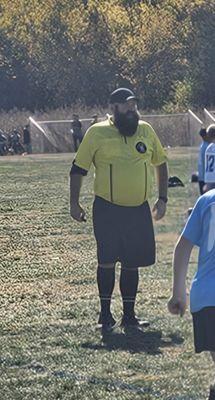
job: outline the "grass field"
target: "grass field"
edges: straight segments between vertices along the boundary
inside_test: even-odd
[[[189,185],[190,173],[196,158],[196,149],[169,149],[170,174],[180,176],[186,187],[170,189],[167,216],[155,225],[157,245],[157,266],[141,270],[137,306],[138,315],[150,320],[151,326],[143,331],[127,335],[119,329],[111,336],[102,341],[100,333],[94,329],[98,318],[98,302],[96,282],[96,251],[91,222],[92,188],[92,171],[85,180],[81,200],[87,211],[87,224],[79,224],[70,220],[68,202],[68,176],[73,155],[67,154],[0,157],[0,238],[1,242],[0,263],[0,400],[52,400],[56,399],[71,400],[135,400],[139,399],[148,400],[204,400],[213,371],[208,368],[209,355],[195,355],[193,350],[191,317],[188,311],[182,320],[168,314],[166,307],[171,287],[171,261],[174,244],[186,218],[186,209],[193,205],[198,193],[197,184]],[[118,286],[119,274],[118,268],[113,303],[113,313],[119,319],[121,314],[121,303]],[[197,256],[196,250],[193,254],[189,272],[188,285],[195,268]]]

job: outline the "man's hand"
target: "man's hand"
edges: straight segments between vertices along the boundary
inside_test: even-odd
[[[71,204],[70,207],[70,214],[72,218],[79,222],[86,222],[85,213],[85,212],[79,204]]]
[[[157,200],[154,205],[152,211],[152,213],[153,217],[156,221],[162,219],[166,212],[166,203],[161,199],[157,199]]]
[[[173,295],[168,302],[168,309],[170,313],[177,315],[183,316],[186,310],[187,302],[187,296],[186,291],[181,298],[175,298]]]

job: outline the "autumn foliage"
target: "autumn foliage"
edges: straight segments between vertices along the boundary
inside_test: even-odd
[[[75,104],[81,104],[85,106],[106,106],[110,91],[119,86],[127,86],[136,90],[140,100],[143,109],[184,110],[190,105],[194,107],[203,106],[211,106],[215,104],[215,83],[214,76],[215,54],[215,9],[213,0],[160,0],[154,1],[96,0],[14,0],[0,0],[0,109],[23,108],[30,110],[68,106]]]

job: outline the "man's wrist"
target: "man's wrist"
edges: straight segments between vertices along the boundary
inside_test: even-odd
[[[165,196],[159,196],[158,199],[164,201],[162,202],[167,203],[168,202],[168,198]]]

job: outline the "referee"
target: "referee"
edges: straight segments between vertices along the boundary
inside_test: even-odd
[[[107,120],[97,123],[88,129],[75,157],[70,173],[70,213],[72,218],[80,222],[85,221],[85,211],[79,203],[79,196],[83,178],[93,163],[95,170],[94,188],[95,198],[93,205],[93,221],[95,238],[97,243],[97,255],[98,259],[97,280],[101,309],[98,323],[105,331],[111,331],[116,323],[111,311],[111,298],[115,282],[115,266],[117,262],[121,262],[120,289],[123,304],[122,327],[137,327],[144,324],[137,318],[134,310],[139,278],[138,268],[155,264],[155,244],[152,220],[148,200],[151,189],[151,165],[155,167],[157,177],[158,197],[152,210],[154,220],[160,220],[166,213],[168,176],[165,152],[155,132],[149,124],[141,120],[137,107],[137,100],[133,92],[126,88],[119,88],[110,94],[110,105],[113,116],[108,116]],[[145,325],[150,324],[145,321]]]

